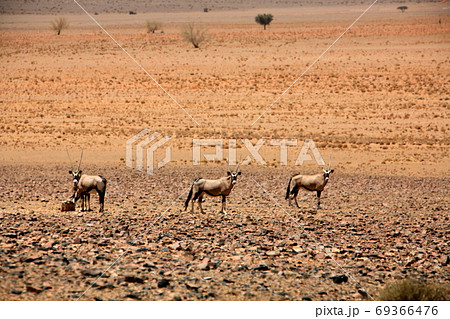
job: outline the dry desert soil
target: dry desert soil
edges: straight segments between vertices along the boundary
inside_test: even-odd
[[[82,10],[68,0],[53,8],[48,1],[2,1],[0,13],[0,300],[372,300],[382,288],[397,280],[412,277],[434,284],[450,285],[449,168],[450,6],[447,2],[407,2],[408,8],[403,14],[396,3],[384,0],[370,9],[334,46],[315,62],[369,5],[354,1],[336,1],[319,7],[313,0],[296,6],[294,1],[235,2],[209,1],[210,12],[182,1],[152,2],[156,6],[147,8],[144,1],[125,2],[112,6],[103,0],[86,9],[111,36],[102,31]],[[250,158],[228,199],[228,215],[220,214],[220,199],[208,197],[203,205],[207,213],[184,211],[184,201],[195,177],[218,178],[226,174],[227,166],[224,160],[193,165],[193,139],[223,139],[225,158],[229,147],[236,140],[238,157]],[[294,165],[304,141],[311,138],[328,165],[329,160],[334,171],[321,197],[322,208],[317,210],[315,194],[306,191],[299,194],[300,209],[287,205],[284,196],[289,178],[294,172],[317,173],[323,169],[312,160],[301,166]],[[172,139],[154,153],[159,162],[170,145],[172,160],[151,175],[126,166],[126,141],[146,127]],[[80,168],[87,174],[100,174],[108,180],[104,213],[98,213],[98,195],[91,195],[91,212],[60,211],[61,203],[71,195],[72,178],[67,171],[79,164],[81,148],[84,152]],[[181,31],[190,21],[207,32],[198,50],[183,39]],[[270,12],[275,18],[265,31],[253,21],[257,13]],[[63,15],[71,25],[58,36],[50,27],[52,20]],[[263,143],[259,151],[266,164],[258,164],[243,143]],[[290,139],[286,165],[281,165],[279,139]],[[147,33],[144,23],[149,20],[161,21],[163,32]],[[213,145],[202,148],[202,155],[216,151]]]

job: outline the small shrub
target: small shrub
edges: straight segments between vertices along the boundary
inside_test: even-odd
[[[56,18],[51,24],[52,29],[58,34],[56,35],[60,35],[60,34],[63,29],[67,29],[69,26],[68,22],[67,21],[64,17],[58,17],[60,18]]]
[[[199,48],[199,45],[205,40],[205,36],[206,30],[198,27],[193,23],[189,23],[186,27],[182,32],[184,39],[189,42],[192,43],[195,48]]]
[[[157,21],[148,21],[146,22],[147,32],[150,33],[155,33],[155,31],[160,30],[161,30],[162,24],[161,22]]]
[[[266,26],[270,24],[271,23],[273,19],[273,15],[271,14],[267,14],[263,13],[265,14],[258,14],[255,18],[255,22],[259,24],[264,26],[264,30],[266,30]]]
[[[403,13],[409,8],[406,6],[400,6],[396,8],[399,10],[401,10],[402,14]]]
[[[450,300],[450,285],[426,284],[413,279],[406,279],[392,283],[379,292],[378,300],[383,301],[446,301]]]

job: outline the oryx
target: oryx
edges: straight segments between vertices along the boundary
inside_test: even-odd
[[[292,175],[290,179],[287,187],[285,199],[289,199],[289,204],[290,206],[292,197],[295,201],[296,205],[300,208],[297,200],[297,196],[300,188],[310,191],[316,191],[318,200],[317,206],[320,208],[320,198],[321,194],[325,187],[329,179],[330,174],[334,172],[334,169],[331,169],[331,157],[328,168],[329,169],[323,168],[323,172],[315,175],[308,175],[296,174]]]
[[[242,175],[239,169],[241,162],[239,162],[236,168],[235,172],[233,172],[227,160],[228,168],[227,176],[219,179],[214,180],[210,180],[201,178],[197,178],[193,183],[185,203],[185,210],[187,209],[189,202],[192,198],[192,207],[191,212],[194,212],[194,202],[198,199],[198,205],[200,209],[201,213],[204,213],[201,203],[202,203],[204,194],[211,196],[222,196],[222,208],[220,212],[224,213],[226,216],[226,198],[230,193],[236,183],[238,175]],[[194,194],[193,199],[192,197],[193,193]]]
[[[81,211],[88,210],[90,211],[90,194],[98,193],[100,206],[99,212],[103,212],[104,208],[104,202],[106,187],[107,182],[105,178],[99,175],[95,176],[86,175],[82,175],[82,170],[80,170],[81,162],[83,154],[83,150],[82,150],[79,164],[77,170],[70,170],[68,174],[72,174],[73,178],[73,202],[75,203],[78,199],[82,198],[81,207]],[[70,161],[70,155],[68,156]]]

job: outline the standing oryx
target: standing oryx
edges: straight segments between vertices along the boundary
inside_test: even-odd
[[[70,170],[69,173],[73,175],[73,192],[74,190],[73,199],[74,204],[78,199],[82,198],[81,211],[90,210],[90,194],[98,193],[100,206],[99,212],[103,212],[104,208],[104,202],[106,187],[107,182],[105,178],[99,175],[97,176],[82,175],[82,171],[80,169],[81,162],[83,154],[83,150],[82,150],[79,164],[77,170],[75,171]]]
[[[201,213],[204,213],[203,209],[201,204],[203,200],[203,196],[206,194],[210,196],[222,196],[222,210],[219,212],[223,212],[226,216],[226,198],[230,193],[233,187],[237,180],[237,176],[242,174],[238,171],[241,163],[240,161],[236,168],[236,172],[233,172],[227,160],[228,168],[227,177],[223,177],[219,179],[214,180],[210,180],[201,178],[197,178],[194,182],[188,195],[187,199],[185,203],[185,210],[187,209],[189,202],[192,198],[192,207],[191,212],[194,212],[194,202],[198,199],[198,203]],[[192,197],[193,193],[194,195],[193,199]]]
[[[297,196],[300,188],[310,191],[316,191],[318,200],[318,208],[320,208],[320,199],[321,193],[324,189],[329,179],[330,174],[334,172],[334,169],[331,169],[331,157],[328,168],[328,169],[323,168],[323,173],[318,174],[314,175],[306,175],[296,174],[291,177],[288,184],[285,199],[289,199],[289,205],[291,205],[291,199],[294,199],[298,208]]]

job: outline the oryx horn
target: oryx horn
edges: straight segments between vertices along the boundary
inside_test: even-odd
[[[66,146],[66,151],[69,158],[69,159],[71,166],[72,171],[73,169],[73,163],[72,163],[70,155]]]
[[[228,166],[228,168],[230,172],[231,174],[232,172],[232,170],[229,163],[228,158],[225,158]]]
[[[83,151],[85,150],[82,149],[79,163],[77,170],[78,172],[80,168],[83,155]]]
[[[240,164],[241,164],[241,160],[242,156],[240,156],[238,164],[236,168],[236,172],[238,172]]]

